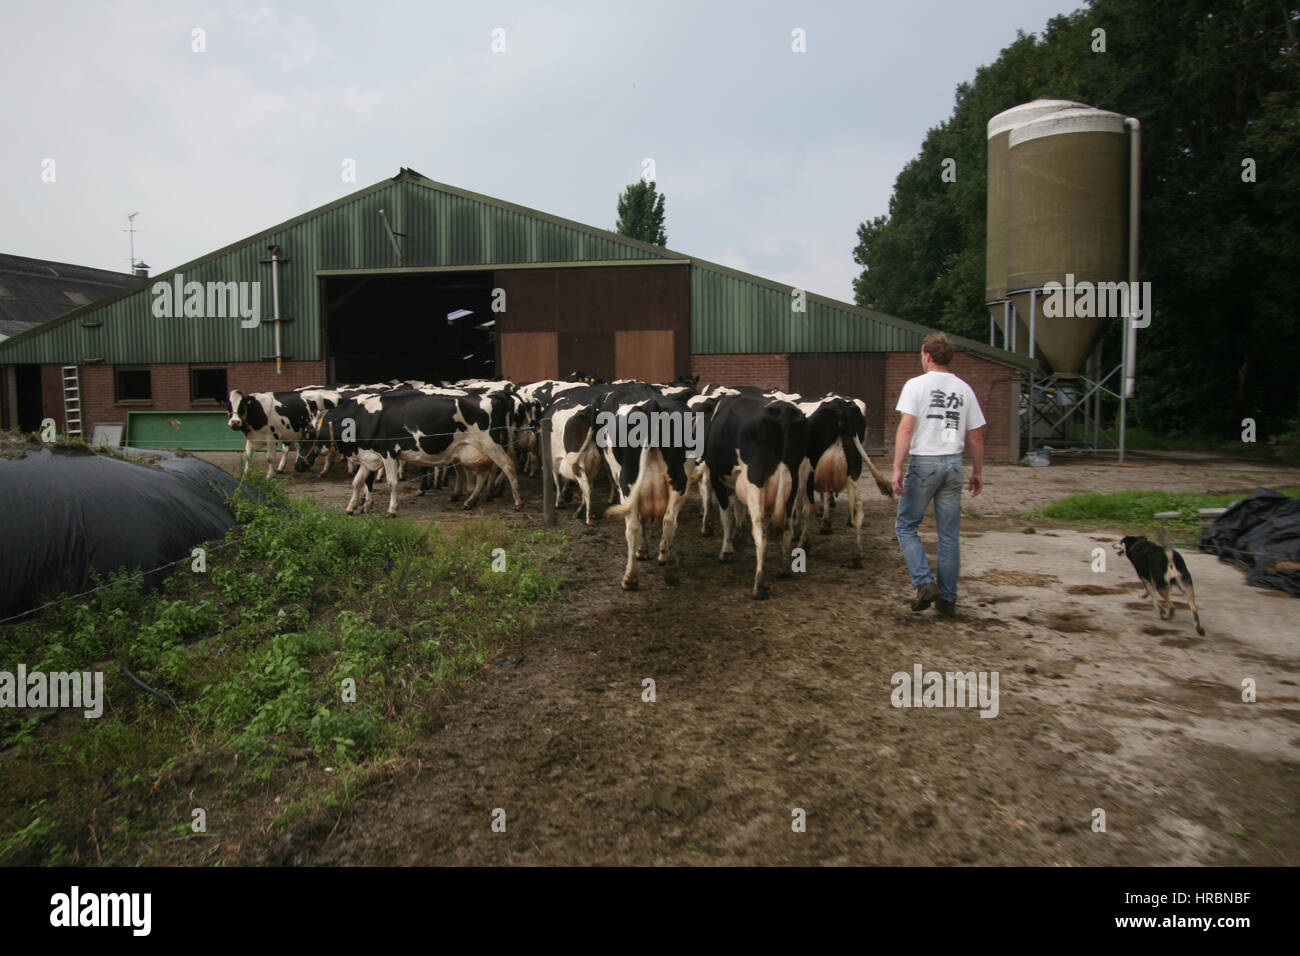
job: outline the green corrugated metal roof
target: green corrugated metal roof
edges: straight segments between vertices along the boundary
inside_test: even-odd
[[[280,269],[281,317],[293,320],[281,325],[282,353],[300,361],[322,359],[317,270],[454,267],[595,260],[614,261],[657,259],[685,260],[684,256],[613,233],[428,180],[406,168],[394,177],[140,283],[121,293],[0,342],[0,363],[84,364],[97,359],[112,364],[253,362],[274,354],[270,266],[261,263],[270,244],[278,244],[289,262]],[[158,318],[153,313],[155,283],[171,283],[178,273],[187,282],[260,282],[261,326],[243,329],[238,318]],[[384,210],[403,250],[397,258],[379,210]]]
[[[323,359],[318,294],[320,272],[590,263],[667,261],[692,263],[692,352],[914,351],[931,329],[810,293],[806,316],[790,312],[790,287],[583,224],[430,180],[404,167],[398,175],[240,241],[0,343],[0,363],[87,364],[218,363],[256,361],[274,354],[270,266],[263,264],[269,244],[278,244],[288,261],[280,270],[281,311],[283,355],[299,360]],[[260,282],[261,326],[243,329],[238,318],[158,318],[153,313],[155,283],[171,283],[178,273],[188,282]],[[970,340],[954,339],[958,346],[1025,369],[1033,365],[1026,359]],[[381,208],[399,239],[402,257],[396,255],[380,214]]]
[[[794,287],[693,258],[691,274],[691,350],[692,354],[911,351],[919,351],[924,338],[936,330],[888,315],[812,293],[804,294],[805,312],[794,312]],[[957,349],[972,352],[1015,367],[1031,370],[1037,362],[971,339],[949,335]]]

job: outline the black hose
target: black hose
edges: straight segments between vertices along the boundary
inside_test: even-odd
[[[123,660],[121,667],[123,674],[133,683],[141,689],[174,708],[179,709],[179,706],[173,698],[152,688],[145,684],[134,675],[129,668],[127,661]]]

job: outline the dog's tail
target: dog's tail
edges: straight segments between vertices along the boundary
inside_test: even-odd
[[[1167,567],[1172,571],[1176,566],[1173,551],[1173,545],[1171,537],[1167,529],[1161,528],[1157,534],[1157,540],[1159,544],[1164,550],[1165,556],[1168,563]]]

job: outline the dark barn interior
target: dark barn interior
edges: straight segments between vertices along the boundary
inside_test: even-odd
[[[492,272],[453,272],[399,276],[379,275],[330,276],[322,279],[322,299],[325,323],[330,384],[383,382],[391,379],[448,380],[496,376],[495,316],[492,312]]]
[[[17,398],[16,415],[18,428],[25,432],[37,431],[43,418],[42,407],[42,387],[40,366],[34,364],[14,365],[12,371],[15,377]]]

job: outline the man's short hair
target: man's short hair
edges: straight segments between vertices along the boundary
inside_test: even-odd
[[[944,332],[935,332],[926,337],[922,346],[922,350],[928,353],[935,365],[946,366],[950,363],[954,355],[954,347]]]

